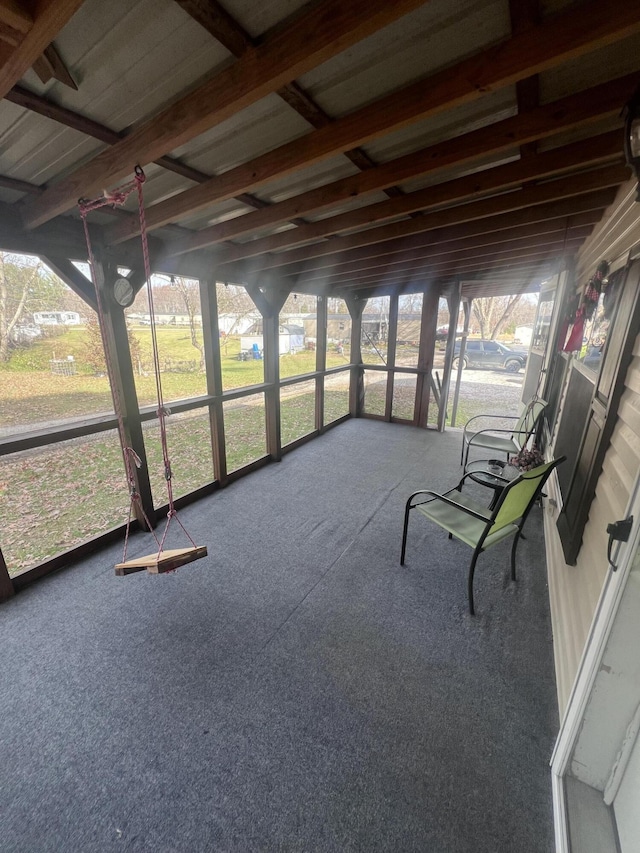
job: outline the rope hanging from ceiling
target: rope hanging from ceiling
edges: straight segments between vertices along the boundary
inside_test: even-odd
[[[115,566],[116,575],[125,575],[144,570],[156,574],[172,571],[181,565],[206,556],[207,552],[206,546],[197,546],[180,520],[174,505],[171,464],[168,447],[166,418],[170,412],[164,404],[150,265],[143,192],[145,174],[141,167],[135,166],[134,179],[93,200],[80,199],[78,205],[83,223],[91,276],[95,291],[97,313],[121,444],[130,499],[122,561]],[[141,459],[129,445],[123,415],[123,409],[119,386],[113,373],[112,348],[106,328],[102,289],[99,285],[96,262],[87,219],[89,213],[106,206],[122,205],[132,193],[137,193],[139,218],[145,278],[149,310],[158,417],[168,502],[167,520],[161,538],[158,538],[144,510],[138,488],[135,469],[141,467]],[[158,545],[156,553],[127,561],[127,553],[132,515],[135,506]],[[188,548],[164,550],[164,546],[172,519],[176,521],[191,544]]]

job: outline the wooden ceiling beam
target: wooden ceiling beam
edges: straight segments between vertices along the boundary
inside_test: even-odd
[[[19,86],[14,86],[4,98],[15,104],[110,145],[114,145],[127,136],[128,131],[115,131],[81,114],[59,105],[44,97]],[[211,176],[186,164],[177,158],[165,156],[156,159],[155,164],[196,183],[202,183],[209,180]],[[252,196],[247,194],[235,197],[237,200],[255,209],[263,208],[267,204]]]
[[[334,291],[327,291],[335,295],[356,295],[360,298],[366,298],[380,295],[380,291],[390,287],[390,292],[402,288],[405,292],[409,292],[408,288],[418,284],[418,289],[426,285],[462,277],[467,274],[474,274],[473,270],[466,271],[453,268],[448,271],[438,271],[431,273],[427,270],[404,276],[399,276],[391,280],[379,279],[374,283],[356,284],[352,286],[343,285]],[[500,263],[485,268],[480,272],[487,277],[500,277],[516,279],[524,277],[533,278],[538,275],[548,276],[552,268],[557,266],[557,260],[554,256],[533,261],[523,264],[515,264],[510,262]]]
[[[619,130],[606,134],[513,162],[409,193],[399,198],[372,204],[290,230],[234,246],[221,247],[217,253],[221,264],[261,254],[289,249],[306,242],[332,236],[358,228],[380,224],[387,220],[418,211],[425,212],[449,204],[475,200],[488,194],[515,188],[526,182],[546,179],[565,172],[575,171],[577,165],[585,169],[591,166],[622,159]],[[199,239],[199,234],[194,237],[187,237],[180,246],[168,250],[179,255],[186,244],[192,250],[209,245],[209,241]],[[252,218],[253,214],[239,218]]]
[[[20,44],[16,48],[0,42],[0,99],[4,96],[22,77],[55,38],[82,4],[82,0],[40,0],[36,7],[36,11],[33,23],[29,28]],[[3,0],[5,13],[10,4]]]
[[[79,219],[70,217],[59,217],[43,226],[36,232],[26,230],[16,216],[14,205],[0,203],[0,249],[20,254],[53,256],[86,261],[87,249],[82,224]],[[196,253],[178,258],[168,258],[164,255],[162,242],[153,235],[148,239],[153,272],[181,275],[191,278],[209,278],[214,271],[210,256],[206,253]],[[140,247],[132,244],[107,250],[112,263],[133,269],[141,263]],[[97,245],[102,239],[102,228],[90,223],[91,240]]]
[[[468,287],[463,284],[461,294],[463,298],[469,299],[513,295],[519,293],[523,294],[539,292],[541,282],[540,278],[525,282],[520,281],[515,283],[511,280],[504,282],[494,279],[489,278],[488,280],[481,280]]]
[[[591,233],[593,226],[584,226],[580,228],[544,234],[498,244],[500,248],[479,238],[469,241],[456,241],[442,245],[437,243],[422,249],[399,255],[372,258],[328,268],[312,270],[303,274],[281,274],[283,278],[292,280],[294,287],[311,284],[317,281],[337,281],[343,278],[383,269],[389,270],[407,268],[414,264],[424,263],[428,260],[435,262],[439,259],[445,259],[450,255],[459,256],[462,252],[468,257],[480,257],[493,256],[506,251],[516,252],[545,247],[561,248],[565,245],[576,242],[581,243]]]
[[[640,30],[640,0],[612,0],[606,5],[589,0],[577,9],[573,6],[541,24],[464,61],[381,99],[305,136],[211,179],[208,183],[195,187],[151,207],[147,214],[150,229],[182,218],[206,207],[307,166],[446,110],[481,98],[486,92],[498,89],[582,55]],[[127,239],[127,233],[113,232],[109,239]]]
[[[260,39],[253,39],[235,19],[215,0],[175,0],[179,5],[237,58],[260,43]],[[327,126],[333,121],[295,80],[278,89],[276,94],[313,127],[318,128]],[[362,170],[374,167],[375,163],[361,148],[345,151],[345,156],[353,162],[356,167]],[[393,197],[399,193],[392,188],[388,190],[388,194]]]
[[[430,232],[369,245],[343,252],[329,254],[299,263],[279,266],[279,275],[309,273],[324,268],[336,268],[345,264],[376,263],[381,259],[389,259],[396,255],[410,256],[412,252],[431,251],[435,245],[441,250],[453,246],[453,250],[480,245],[487,245],[549,235],[564,235],[583,228],[591,229],[601,219],[602,209],[597,209],[562,218],[554,218],[511,227],[507,225],[501,230],[487,231],[485,220],[440,229]]]
[[[24,35],[26,35],[32,27],[34,23],[33,17],[27,9],[15,0],[0,0],[0,23]]]
[[[575,196],[582,196],[581,201],[602,208],[599,193],[592,198],[594,190],[605,191],[608,198],[608,188],[618,186],[628,180],[628,168],[622,165],[615,165],[511,192],[428,214],[413,220],[406,220],[368,229],[346,237],[340,237],[287,252],[270,255],[261,255],[246,262],[246,268],[255,270],[267,268],[358,247],[434,230],[479,219],[488,218],[509,212],[511,216],[530,207],[536,217],[535,208],[574,197],[567,212],[581,212],[585,210]],[[217,266],[222,270],[232,266],[218,261]],[[541,209],[538,213],[540,219],[547,218]]]
[[[182,9],[197,22],[229,51],[236,59],[255,45],[252,38],[216,0],[175,0]]]
[[[533,246],[528,249],[509,250],[477,256],[473,253],[463,252],[435,256],[425,261],[418,261],[404,265],[382,265],[377,269],[364,270],[349,276],[329,276],[324,280],[317,280],[313,282],[291,283],[291,287],[295,290],[302,286],[325,286],[331,288],[346,285],[369,282],[373,280],[419,274],[424,272],[433,273],[480,269],[502,262],[520,262],[525,263],[542,258],[575,254],[582,244],[582,240],[572,240],[552,246]]]
[[[548,275],[547,269],[543,266],[524,271],[520,275],[503,278],[500,275],[472,282],[475,295],[491,296],[496,295],[511,295],[517,293],[534,293],[538,291],[541,283]],[[379,288],[364,288],[356,293],[347,292],[343,294],[336,291],[333,295],[343,298],[354,298],[360,301],[365,301],[369,298],[396,294],[400,295],[423,292],[427,286],[432,287],[438,287],[443,293],[452,286],[458,286],[458,279],[454,276],[447,276],[429,282],[419,281],[404,282],[400,285],[392,286],[386,285]],[[462,296],[468,298],[469,290],[462,284]],[[484,287],[484,291],[480,291],[480,287]]]
[[[512,33],[517,34],[539,23],[540,17],[539,0],[509,0],[509,12],[511,21]],[[539,105],[539,75],[535,75],[520,81],[516,85],[516,94],[519,113],[533,109]],[[522,160],[537,154],[537,141],[532,141],[520,145],[520,153]]]
[[[270,206],[265,210],[248,214],[201,230],[174,249],[176,253],[197,249],[248,234],[385,188],[412,179],[436,173],[443,168],[472,162],[487,155],[511,150],[516,143],[533,139],[540,140],[577,126],[620,115],[619,105],[627,100],[637,84],[637,75],[629,75],[545,106],[412,153],[370,170],[364,174],[339,180]],[[622,154],[619,132],[613,131],[594,138],[539,155],[540,172],[536,172],[535,165],[502,167],[504,171],[487,170],[454,182],[429,187],[420,194],[410,193],[392,204],[382,203],[342,214],[343,218],[326,220],[328,230],[321,232],[323,225],[315,222],[304,228],[314,238],[366,223],[368,211],[378,222],[389,216],[415,211],[430,204],[440,204],[522,180],[532,180],[568,168]],[[120,232],[112,231],[106,237],[111,242],[120,242]],[[285,239],[280,235],[274,235],[273,240]],[[434,200],[430,202],[427,193],[431,193]]]
[[[0,176],[0,187],[31,195],[40,195],[42,191],[42,188],[34,184],[24,181],[6,176]]]
[[[261,45],[246,52],[241,58],[134,130],[124,139],[101,153],[50,188],[38,199],[24,207],[24,222],[27,227],[34,228],[71,208],[79,197],[93,195],[131,173],[136,165],[144,165],[180,146],[251,105],[293,79],[327,60],[423,4],[426,0],[395,0],[394,4],[383,0],[322,0],[264,41]]]

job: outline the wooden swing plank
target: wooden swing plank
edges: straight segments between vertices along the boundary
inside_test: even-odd
[[[169,572],[185,564],[201,558],[207,555],[207,546],[197,546],[181,549],[171,549],[158,553],[147,555],[115,565],[116,575],[123,576],[135,572],[147,570],[151,574],[159,574]]]
[[[125,576],[132,573],[143,571],[147,568],[143,564],[142,566],[134,565],[128,562],[120,563],[115,565],[115,574],[118,576]]]

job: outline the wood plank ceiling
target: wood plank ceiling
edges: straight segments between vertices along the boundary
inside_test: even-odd
[[[533,289],[573,257],[630,175],[623,158],[621,110],[640,81],[640,0],[510,0],[321,0],[303,6],[293,0],[279,0],[268,6],[249,0],[157,0],[37,0],[0,0],[0,246],[64,259],[83,257],[75,203],[127,179],[137,163],[147,171],[147,221],[156,269],[212,276],[221,281],[345,296],[406,292],[461,281],[468,296]],[[139,220],[131,209],[96,216],[95,233],[115,259],[134,267],[139,253]]]

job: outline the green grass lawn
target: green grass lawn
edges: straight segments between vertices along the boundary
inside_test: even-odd
[[[61,336],[37,340],[32,346],[15,350],[9,363],[0,367],[0,427],[9,427],[112,411],[112,404],[108,381],[104,375],[97,377],[86,362],[87,334],[83,327],[70,327]],[[188,328],[158,326],[158,343],[161,363],[171,362],[179,368],[176,372],[162,371],[163,397],[167,402],[206,394],[206,377],[199,369],[199,352],[192,346]],[[242,361],[237,358],[241,348],[239,336],[225,339],[221,347],[223,388],[227,391],[264,382],[263,362],[259,360]],[[140,405],[154,404],[156,397],[155,379],[151,369],[151,340],[149,327],[135,327],[133,332],[142,349],[141,372],[136,373],[135,381]],[[305,349],[295,354],[287,354],[280,357],[281,378],[299,375],[315,371],[316,353]],[[52,358],[63,359],[73,355],[77,373],[73,376],[60,376],[51,373],[49,362]],[[327,357],[327,367],[348,365],[348,357],[333,351]],[[184,364],[193,361],[195,370],[184,372]]]
[[[117,434],[113,431],[4,458],[0,478],[0,515],[3,521],[0,533],[0,544],[11,575],[126,521],[129,505],[127,488]],[[214,480],[208,411],[199,410],[168,418],[168,441],[173,473],[174,497],[185,494]],[[224,415],[228,471],[233,471],[266,454],[264,398],[262,394],[225,404]],[[315,393],[307,391],[289,396],[283,401],[281,413],[283,444],[294,440],[314,429]],[[155,506],[161,506],[167,499],[158,426],[155,422],[145,425],[145,445]],[[331,388],[325,393],[325,424],[348,413],[348,390]]]
[[[4,458],[0,478],[1,547],[11,573],[18,572],[127,520],[128,494],[116,430]],[[0,366],[0,427],[10,428],[112,411],[112,403],[107,376],[97,375],[87,362],[87,329],[72,326],[59,336],[40,339],[31,346],[14,351],[10,363]],[[175,497],[186,494],[214,479],[209,418],[207,407],[168,418],[168,434]],[[260,393],[223,404],[228,472],[235,471],[266,454],[264,394]],[[175,368],[161,373],[165,400],[185,399],[206,393],[205,375],[199,370],[199,353],[191,344],[188,328],[158,327],[160,362],[171,362]],[[283,389],[281,401],[281,429],[283,446],[315,429],[315,387],[312,381]],[[221,345],[223,383],[225,390],[260,384],[264,378],[262,360],[239,360],[240,338],[227,338]],[[145,445],[155,506],[167,503],[158,423],[145,424]],[[142,353],[135,379],[140,405],[155,403],[155,380],[146,363],[151,348],[149,327],[133,328]],[[349,413],[348,372],[325,378],[325,424]],[[316,352],[306,350],[280,356],[280,377],[302,376],[316,370]],[[51,373],[50,359],[64,359],[72,355],[77,372],[69,377]],[[369,403],[384,407],[384,380],[370,389]],[[331,348],[327,356],[327,367],[348,365],[348,356]]]

